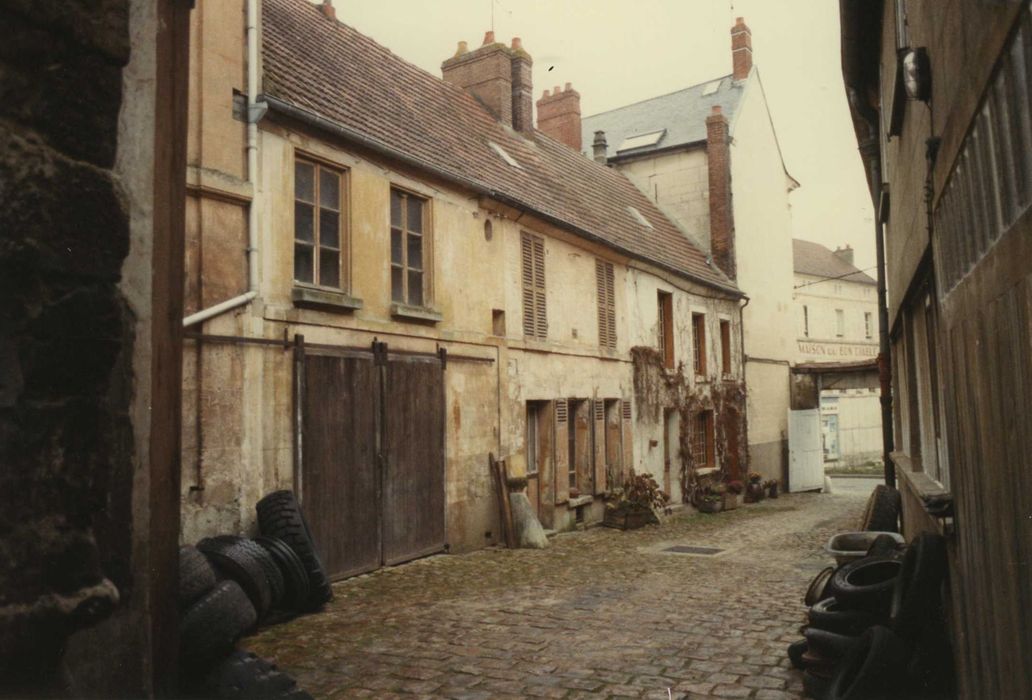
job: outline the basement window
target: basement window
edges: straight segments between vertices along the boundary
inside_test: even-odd
[[[520,164],[499,145],[493,142],[488,142],[488,145],[509,165],[517,168],[521,168]]]
[[[637,223],[651,230],[653,227],[651,223],[643,216],[639,210],[632,206],[627,206],[627,210]]]
[[[617,149],[617,153],[648,147],[655,146],[665,135],[666,129],[662,129],[657,131],[631,136],[624,139]]]

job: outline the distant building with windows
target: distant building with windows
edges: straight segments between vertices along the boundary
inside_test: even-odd
[[[873,361],[878,353],[877,304],[876,281],[853,264],[853,250],[849,245],[833,251],[821,244],[794,238],[793,247],[794,284],[793,291],[797,330],[796,365],[829,366]],[[877,389],[871,388],[824,389],[819,389],[824,459],[827,465],[855,466],[870,461],[880,461],[882,448],[880,407]]]

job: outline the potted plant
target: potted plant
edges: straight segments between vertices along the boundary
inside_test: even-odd
[[[750,472],[748,476],[748,480],[745,491],[745,503],[755,503],[763,500],[765,496],[765,492],[762,480],[762,474],[755,472]]]
[[[772,479],[764,482],[764,487],[766,491],[768,498],[774,499],[778,498],[778,489],[779,485],[777,479]]]
[[[603,525],[623,530],[639,528],[647,524],[660,522],[655,510],[665,506],[669,499],[650,474],[636,474],[632,471],[622,488],[613,490],[612,499],[606,504]]]
[[[737,508],[739,504],[739,495],[743,492],[744,486],[740,480],[731,480],[725,484],[726,489],[723,495],[723,510],[732,510]]]
[[[704,493],[700,498],[698,504],[699,511],[705,513],[716,513],[723,510],[723,494],[711,493]]]

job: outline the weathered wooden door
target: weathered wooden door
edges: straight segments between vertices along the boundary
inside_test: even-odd
[[[297,487],[316,548],[331,578],[341,579],[445,549],[444,484],[444,394],[443,363],[438,355],[394,356],[381,343],[368,352],[351,350],[307,349],[301,345],[296,395],[299,399]]]
[[[340,578],[373,570],[381,565],[379,474],[376,462],[376,424],[379,377],[371,353],[367,356],[305,355],[302,412],[303,465],[298,474],[302,503],[318,553],[331,578]]]
[[[392,565],[442,550],[445,544],[444,423],[444,383],[442,362],[436,358],[391,357],[387,362],[383,399],[384,413],[383,452],[385,467],[382,511],[383,525],[383,564]]]
[[[824,484],[823,452],[821,442],[820,413],[818,409],[796,410],[790,409],[788,413],[789,437],[789,490],[793,492],[823,489]]]

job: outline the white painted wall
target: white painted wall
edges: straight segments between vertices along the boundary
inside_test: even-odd
[[[875,285],[839,280],[824,280],[810,275],[796,274],[794,280],[794,305],[796,336],[796,362],[859,361],[876,357],[878,348],[877,299]],[[842,311],[843,333],[838,336],[837,311]]]

